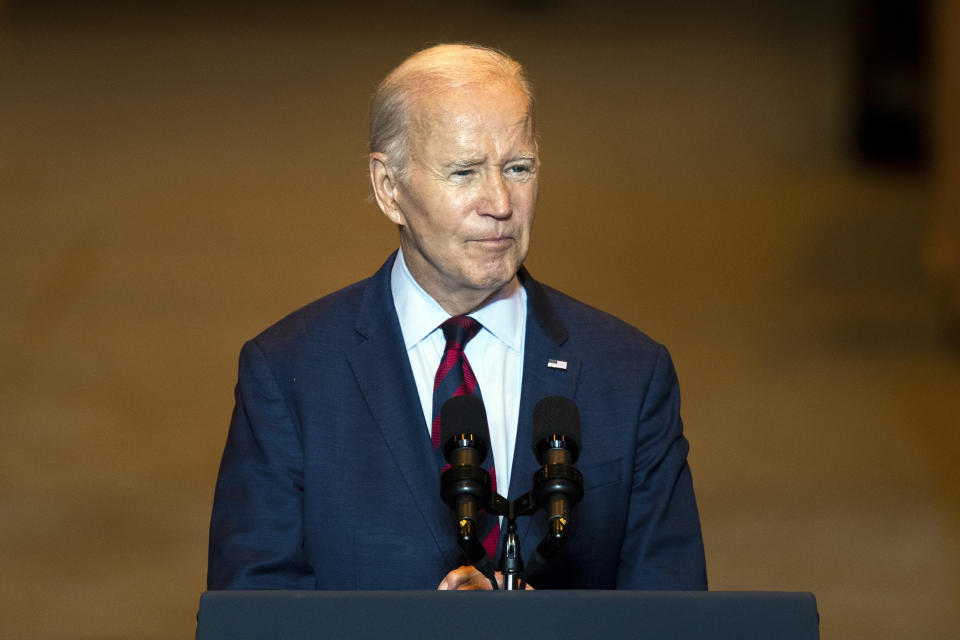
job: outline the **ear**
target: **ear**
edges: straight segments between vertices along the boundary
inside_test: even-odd
[[[395,173],[389,164],[387,155],[381,152],[372,152],[369,157],[369,163],[370,177],[374,196],[379,207],[386,217],[396,224],[402,226],[406,224],[405,218],[397,200],[397,192],[400,187],[399,181]]]

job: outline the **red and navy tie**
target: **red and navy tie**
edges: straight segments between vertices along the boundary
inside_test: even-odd
[[[441,435],[440,412],[444,403],[452,397],[463,395],[471,395],[482,398],[476,377],[466,357],[464,350],[466,345],[479,331],[482,327],[478,321],[465,315],[459,315],[450,318],[441,325],[446,341],[445,350],[436,374],[434,384],[431,433],[432,444],[435,449],[439,448]],[[498,520],[484,540],[482,545],[493,559],[499,537],[499,525]],[[491,464],[490,473],[492,490],[496,492],[496,474]]]

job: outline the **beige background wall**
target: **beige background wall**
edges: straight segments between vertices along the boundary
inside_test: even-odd
[[[948,638],[958,627],[960,508],[957,477],[960,358],[940,339],[934,292],[924,275],[921,252],[934,184],[926,177],[867,172],[852,163],[845,144],[852,110],[851,14],[832,2],[647,3],[630,11],[615,3],[465,2],[404,14],[394,4],[333,12],[290,3],[151,3],[0,3],[0,544],[0,636],[7,638],[189,638],[205,576],[207,526],[216,470],[227,427],[240,344],[290,310],[373,272],[396,244],[396,233],[365,198],[365,109],[375,82],[407,54],[431,42],[468,39],[502,47],[526,63],[539,95],[543,161],[540,208],[528,267],[539,278],[637,325],[670,347],[680,374],[712,588],[810,590],[818,595],[824,638]]]

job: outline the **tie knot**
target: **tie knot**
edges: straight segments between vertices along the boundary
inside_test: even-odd
[[[446,341],[446,349],[462,350],[468,341],[474,337],[483,326],[475,319],[464,315],[458,315],[450,318],[441,324],[441,328],[444,334]]]

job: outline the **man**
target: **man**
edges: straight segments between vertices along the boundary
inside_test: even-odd
[[[577,466],[584,476],[585,495],[573,512],[569,542],[531,582],[535,588],[705,589],[706,583],[702,542],[680,418],[677,380],[666,350],[632,327],[535,282],[524,269],[537,198],[538,156],[531,95],[520,65],[500,52],[477,46],[441,45],[416,53],[386,77],[378,89],[371,110],[370,173],[376,203],[400,233],[400,248],[375,275],[298,310],[243,346],[235,408],[217,484],[211,529],[208,588],[362,589],[490,588],[478,571],[466,564],[456,541],[453,514],[440,498],[441,458],[436,449],[436,417],[450,370],[459,376],[452,392],[481,395],[489,421],[494,481],[498,491],[513,500],[529,490],[538,465],[531,447],[533,406],[544,396],[566,396],[578,403],[582,422],[581,454]],[[543,513],[518,521],[524,559],[547,532]],[[482,535],[495,557],[504,550],[496,519],[487,514]],[[469,334],[451,339],[456,326]]]

